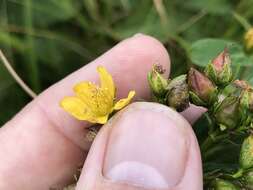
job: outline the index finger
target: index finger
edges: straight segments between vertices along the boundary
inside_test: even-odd
[[[88,123],[76,121],[59,107],[59,101],[65,96],[72,95],[72,86],[76,83],[84,80],[89,81],[98,82],[98,76],[96,72],[96,67],[101,64],[111,73],[115,81],[117,87],[118,97],[125,96],[129,90],[135,90],[137,94],[138,98],[149,98],[149,90],[146,78],[147,73],[151,68],[154,63],[162,64],[169,74],[169,57],[164,47],[156,40],[150,37],[142,35],[137,35],[120,43],[100,57],[84,67],[54,85],[48,89],[28,105],[15,117],[0,130],[0,155],[1,159],[0,166],[0,189],[47,189],[51,186],[61,186],[73,179],[73,175],[77,168],[78,164],[82,163],[85,158],[85,153],[89,148],[89,143],[84,139]]]

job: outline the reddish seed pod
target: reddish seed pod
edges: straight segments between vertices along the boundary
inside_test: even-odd
[[[214,82],[215,82],[216,85],[225,86],[232,80],[232,74],[231,61],[227,48],[225,48],[221,53],[208,64],[205,70],[206,75]]]
[[[193,68],[191,68],[188,74],[188,82],[189,88],[191,92],[191,97],[194,103],[198,105],[208,105],[212,103],[215,99],[217,96],[217,88],[212,82],[212,81],[207,78],[204,74]]]

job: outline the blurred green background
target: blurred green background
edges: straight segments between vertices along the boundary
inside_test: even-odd
[[[15,70],[28,85],[37,93],[42,91],[68,74],[79,68],[103,53],[121,40],[139,32],[151,35],[159,39],[169,51],[173,64],[172,72],[173,76],[186,72],[187,68],[192,64],[203,66],[225,46],[231,42],[232,58],[239,75],[250,79],[251,75],[252,59],[250,51],[245,51],[243,37],[253,21],[253,0],[163,0],[55,0],[0,0],[0,48],[8,58]],[[1,62],[0,67],[0,126],[3,124],[22,108],[31,99],[16,83]]]

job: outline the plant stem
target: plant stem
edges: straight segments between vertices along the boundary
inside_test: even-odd
[[[243,174],[244,170],[240,168],[236,173],[231,176],[236,179],[237,178],[241,177]]]
[[[233,12],[233,14],[234,18],[238,21],[239,25],[240,23],[241,25],[246,31],[250,29],[251,28],[251,24],[247,21],[248,20],[239,14],[235,12]]]
[[[208,122],[208,131],[209,129],[208,133],[212,133],[214,130],[214,123],[212,117],[211,119],[210,111],[209,111],[205,113],[204,114],[204,115],[206,118]]]
[[[178,34],[183,32],[188,29],[197,22],[205,16],[207,15],[207,11],[205,11],[204,9],[200,11],[195,15],[194,15],[188,20],[180,26],[179,27],[177,30],[177,32]]]
[[[12,67],[10,63],[9,63],[7,59],[4,55],[0,49],[0,61],[1,59],[3,63],[6,68],[12,76],[14,79],[21,87],[27,94],[33,98],[35,98],[37,96],[35,92],[32,91],[32,88],[31,90],[27,84],[25,84],[25,83],[18,75]]]

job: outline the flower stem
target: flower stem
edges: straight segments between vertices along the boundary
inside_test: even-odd
[[[243,174],[244,170],[240,168],[236,173],[231,176],[236,179],[237,178],[241,177]]]
[[[204,158],[206,154],[209,149],[220,140],[228,137],[229,135],[228,133],[222,134],[219,133],[221,132],[220,129],[217,129],[217,130],[211,133],[205,140],[202,144],[201,147],[202,152],[204,156]]]
[[[248,22],[246,18],[245,18],[241,15],[235,12],[233,12],[233,14],[234,18],[238,21],[239,25],[240,23],[241,25],[246,31],[250,29],[251,28],[251,24]]]

